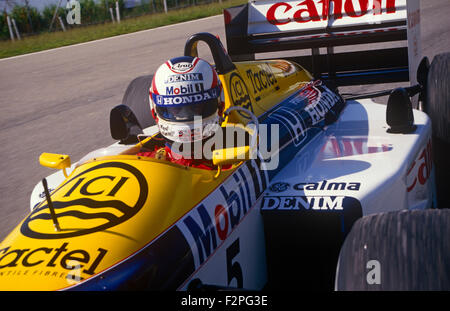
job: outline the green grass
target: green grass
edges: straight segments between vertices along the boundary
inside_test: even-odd
[[[169,11],[169,14],[160,13],[122,20],[120,24],[107,23],[103,24],[76,28],[63,32],[42,33],[38,35],[27,37],[19,41],[0,41],[0,58],[4,58],[19,55],[70,45],[99,39],[158,27],[206,17],[221,14],[223,9],[248,2],[244,0],[223,0],[222,3],[215,3],[182,9],[175,11]]]

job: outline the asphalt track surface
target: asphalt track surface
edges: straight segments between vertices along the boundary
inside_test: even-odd
[[[0,60],[0,241],[29,213],[29,200],[32,188],[43,178],[54,171],[40,166],[38,160],[40,153],[45,152],[69,154],[73,161],[77,161],[88,152],[114,143],[109,130],[109,113],[111,108],[121,103],[123,95],[130,81],[139,76],[154,73],[158,66],[170,58],[182,55],[186,40],[192,34],[206,31],[220,36],[225,45],[225,35],[222,15],[194,21],[100,40],[67,47]],[[434,55],[450,50],[450,39],[448,35],[450,28],[450,2],[446,0],[421,0],[421,30],[423,55],[427,55],[431,60]],[[365,92],[386,87],[378,85],[369,87],[361,86],[346,88],[346,92]],[[200,45],[200,56],[212,62],[206,46]]]

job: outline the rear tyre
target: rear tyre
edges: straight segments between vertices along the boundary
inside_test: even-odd
[[[428,75],[427,88],[427,98],[425,108],[425,110],[432,120],[433,133],[438,138],[449,144],[450,144],[450,66],[450,53],[444,53],[435,56],[431,64]]]
[[[367,216],[360,219],[354,224],[342,247],[340,252],[335,285],[335,290],[450,290],[450,231],[450,210],[418,210],[410,211],[404,210]]]
[[[128,86],[123,98],[122,104],[129,106],[133,112],[138,120],[140,125],[143,129],[151,126],[156,124],[156,123],[152,116],[150,108],[149,99],[149,91],[151,84],[153,76],[151,75],[136,77]]]
[[[444,53],[435,56],[431,64],[428,75],[426,100],[424,108],[425,112],[429,115],[432,121],[433,145],[433,159],[435,166],[436,189],[438,208],[450,208],[450,200],[447,193],[449,189],[448,184],[450,177],[450,161],[448,161],[450,154],[450,53]]]

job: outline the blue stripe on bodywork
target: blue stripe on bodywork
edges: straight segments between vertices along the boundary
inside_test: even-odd
[[[115,266],[69,289],[80,291],[84,290],[89,291],[118,290],[174,290],[178,288],[186,278],[194,272],[194,262],[192,252],[185,238],[177,226],[173,226],[160,237],[129,258]]]
[[[271,124],[279,124],[279,145],[280,149],[279,158],[279,165],[275,170],[268,170],[269,180],[276,176],[281,169],[292,160],[292,159],[298,152],[321,132],[323,131],[324,127],[332,123],[337,120],[341,112],[345,106],[345,102],[343,98],[336,94],[336,98],[340,98],[334,104],[326,113],[320,121],[314,121],[307,109],[311,109],[311,104],[306,97],[299,97],[299,94],[305,89],[301,89],[284,100],[263,115],[259,117],[259,121],[260,125],[267,125],[267,132],[268,146],[272,146],[271,137]],[[303,127],[302,135],[305,137],[299,139],[298,134],[299,128],[290,128],[288,123],[282,121],[291,118],[294,122],[299,121]],[[320,84],[315,90],[331,92]],[[296,139],[301,141],[295,143]]]

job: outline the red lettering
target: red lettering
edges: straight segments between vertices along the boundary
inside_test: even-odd
[[[284,25],[294,21],[299,23],[303,23],[311,21],[320,21],[322,15],[322,20],[327,20],[332,13],[334,20],[341,19],[343,16],[343,11],[345,11],[346,15],[353,18],[361,17],[367,14],[369,9],[369,0],[318,0],[303,0],[295,6],[300,7],[297,11],[288,13],[293,17],[288,17],[286,13],[291,12],[292,7],[289,3],[283,2],[276,3],[269,8],[266,14],[267,21],[274,25]],[[373,15],[380,15],[383,13],[382,6],[382,0],[373,0]],[[384,0],[386,3],[386,13],[395,13],[396,11],[395,0]],[[322,11],[320,16],[317,9],[315,1],[322,6]],[[283,14],[285,18],[280,18]],[[355,10],[355,3],[357,8]]]
[[[428,164],[428,175],[430,175],[432,170],[433,161],[432,152],[432,148],[431,141],[430,139],[427,145]]]
[[[428,178],[428,170],[427,159],[426,150],[423,150],[423,151],[419,159],[423,159],[423,161],[419,168],[418,173],[418,177],[419,183],[423,185],[427,180]]]
[[[367,14],[368,8],[368,0],[359,0],[360,7],[361,11],[360,10],[359,15],[355,10],[355,9],[353,5],[353,1],[351,0],[347,0],[344,7],[346,12],[348,16],[353,17],[360,17],[366,14]]]
[[[305,0],[298,4],[297,6],[302,6],[306,5],[307,8],[300,9],[294,13],[294,21],[301,23],[307,22],[312,20],[313,21],[320,21],[320,18],[316,9],[316,8],[315,4],[313,0]],[[304,13],[307,12],[309,16],[302,16],[303,12]]]
[[[225,240],[227,236],[228,232],[229,223],[228,214],[225,208],[221,205],[217,205],[215,209],[215,224],[218,235],[221,240]],[[221,214],[225,221],[224,226],[224,228],[221,227],[220,222],[220,218]]]
[[[332,138],[331,139],[332,146],[334,153],[334,154],[336,157],[340,157],[342,156],[341,153],[339,146],[339,145],[336,138],[334,137]]]
[[[382,13],[382,11],[381,0],[374,0],[373,3],[373,9],[374,15],[381,15]]]
[[[327,20],[329,9],[329,0],[321,0],[318,2],[322,4],[322,14],[323,20]]]
[[[364,139],[354,139],[353,142],[354,147],[356,151],[356,154],[362,154],[366,153],[365,151],[364,153],[363,147],[366,146],[367,148],[367,144],[368,143],[364,144],[365,143]],[[366,151],[368,152],[370,151]]]
[[[322,12],[323,20],[327,20],[330,15],[330,7],[332,1],[333,3],[333,16],[335,20],[337,19],[341,19],[342,17],[342,0],[321,0],[318,2],[322,4]]]
[[[276,10],[280,7],[284,6],[285,8],[284,12],[282,13],[285,13],[291,9],[293,7],[287,3],[283,2],[279,2],[281,3],[277,3],[270,7],[268,11],[267,12],[267,18],[268,22],[274,25],[283,25],[288,23],[292,21],[290,20],[292,19],[288,18],[284,20],[277,20],[275,16]]]
[[[395,1],[396,0],[387,0],[386,9],[386,13],[394,13],[396,12]]]
[[[354,154],[353,149],[353,147],[350,140],[342,140],[343,148],[343,155],[345,156],[349,156]]]
[[[427,146],[423,150],[419,159],[423,159],[423,163],[420,166],[418,172],[418,177],[419,183],[423,185],[427,181],[430,176],[432,168],[432,163],[431,146],[431,142],[428,142]]]

